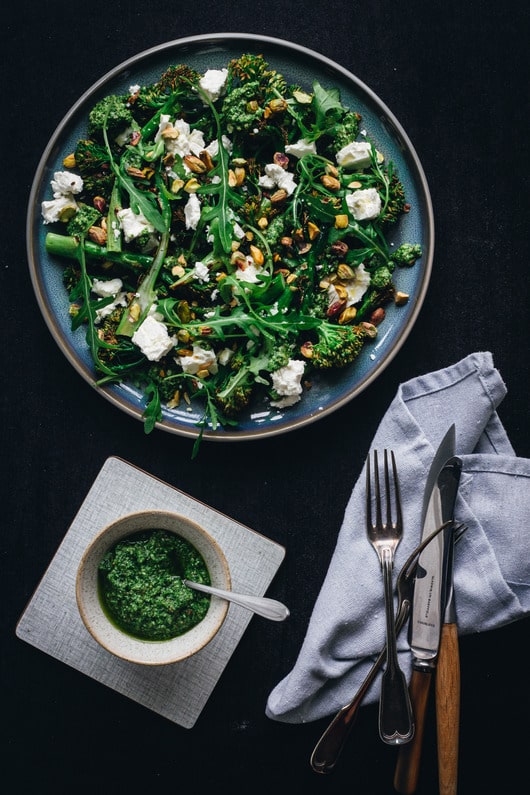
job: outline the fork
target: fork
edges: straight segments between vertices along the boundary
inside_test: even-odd
[[[314,771],[323,774],[331,772],[334,768],[357,718],[358,711],[366,695],[386,657],[386,644],[375,660],[367,675],[352,699],[339,710],[322,735],[315,746],[311,756],[310,763]],[[429,544],[431,540],[452,523],[450,519],[434,531],[415,548],[403,565],[399,573],[396,584],[397,592],[397,609],[395,619],[396,634],[400,633],[408,618],[412,602],[413,587],[419,559],[424,548]],[[455,542],[458,541],[464,529],[464,525],[460,525],[454,528]]]
[[[400,667],[397,654],[396,631],[394,612],[392,575],[395,551],[402,538],[403,527],[401,503],[397,470],[394,452],[390,451],[392,466],[392,479],[390,475],[388,450],[384,450],[384,483],[386,516],[383,520],[383,497],[380,481],[377,451],[374,451],[374,488],[372,493],[369,454],[366,467],[366,513],[367,535],[379,558],[383,575],[386,623],[386,665],[382,678],[379,711],[379,731],[381,739],[387,744],[400,745],[410,741],[414,733],[414,725],[412,707],[406,678]],[[372,518],[372,502],[375,502],[375,522]],[[392,516],[394,506],[395,518]]]

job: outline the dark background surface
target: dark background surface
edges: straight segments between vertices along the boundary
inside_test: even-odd
[[[2,23],[2,172],[3,242],[0,255],[3,375],[1,388],[2,514],[2,665],[4,778],[14,780],[10,792],[85,792],[94,781],[102,792],[233,790],[351,792],[360,795],[391,793],[396,751],[378,740],[376,707],[365,706],[335,773],[321,778],[309,768],[309,754],[328,721],[296,726],[269,721],[263,714],[268,693],[293,665],[332,553],[346,504],[381,418],[403,380],[451,364],[475,350],[490,350],[509,390],[499,412],[518,456],[530,456],[528,424],[529,216],[527,50],[530,30],[527,3],[396,0],[269,3],[231,2],[92,2],[87,6],[53,1],[39,4],[3,3]],[[288,435],[244,443],[205,443],[197,460],[189,460],[193,441],[159,431],[146,438],[140,424],[101,398],[69,365],[47,330],[32,292],[25,248],[25,215],[33,175],[51,134],[78,97],[115,65],[154,45],[186,36],[225,31],[256,33],[291,40],[331,57],[373,89],[399,119],[417,150],[431,189],[436,225],[436,252],[430,288],[415,328],[389,367],[362,395],[329,417]],[[286,546],[287,556],[268,593],[288,603],[292,617],[282,626],[254,617],[193,730],[184,730],[16,639],[14,626],[104,461],[112,454],[121,457]],[[461,639],[462,695],[460,793],[518,793],[527,774],[528,679],[527,648],[529,624],[528,619],[492,632]],[[437,792],[434,720],[426,728],[419,795]]]

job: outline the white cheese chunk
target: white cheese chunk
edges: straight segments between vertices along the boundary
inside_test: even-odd
[[[146,231],[154,233],[154,227],[150,224],[142,213],[136,214],[129,208],[125,208],[117,212],[117,217],[127,243],[138,237]]]
[[[349,210],[355,219],[359,221],[364,220],[372,220],[378,217],[381,211],[382,206],[380,196],[375,188],[369,188],[355,191],[346,196],[346,203]]]
[[[353,279],[341,280],[341,284],[346,291],[347,295],[346,301],[342,308],[346,308],[360,301],[368,288],[371,279],[370,274],[366,271],[363,262],[355,270],[355,275]],[[341,300],[333,283],[328,287],[328,306],[330,307]]]
[[[275,163],[270,163],[265,166],[265,174],[259,178],[259,185],[267,190],[272,190],[275,188],[284,189],[288,195],[292,194],[296,188],[296,184],[293,173],[287,171],[279,165]]]
[[[122,289],[123,284],[122,280],[118,278],[104,280],[94,279],[92,285],[92,292],[102,298],[114,296]]]
[[[316,145],[315,141],[310,142],[304,139],[300,139],[298,142],[286,146],[285,149],[286,154],[290,154],[298,158],[300,158],[308,154],[316,154],[317,152]]]
[[[174,338],[170,337],[166,326],[152,315],[148,315],[132,336],[132,342],[139,347],[146,357],[151,361],[158,361],[174,347],[175,343]]]
[[[155,137],[155,141],[159,140],[164,130],[172,130],[175,137],[169,136],[164,138],[164,144],[167,152],[178,155],[181,157],[191,154],[198,156],[205,148],[204,134],[201,130],[195,129],[191,130],[190,125],[182,119],[178,119],[172,124],[170,120],[170,116],[166,114],[162,114],[160,118],[159,128]]]
[[[288,364],[271,373],[273,388],[278,395],[280,399],[271,401],[271,405],[275,407],[282,408],[293,405],[301,399],[302,389],[301,380],[305,370],[305,361],[290,359]]]
[[[96,313],[95,324],[100,324],[101,320],[111,315],[117,307],[126,307],[128,302],[127,293],[122,291],[117,294],[112,302],[100,308],[96,308]]]
[[[227,80],[228,72],[226,68],[220,70],[212,69],[208,69],[201,78],[199,82],[200,87],[213,103],[215,101],[224,94]]]
[[[210,280],[210,274],[208,266],[201,261],[197,261],[194,266],[193,271],[193,275],[198,281],[206,283]]]
[[[229,348],[224,348],[219,352],[218,356],[218,360],[219,364],[223,365],[227,365],[235,352]]]
[[[219,150],[219,143],[217,138],[214,138],[208,145],[205,149],[211,156],[213,158],[217,157]],[[231,155],[233,148],[232,142],[228,136],[222,135],[221,139],[224,149]]]
[[[54,177],[51,183],[53,194],[55,198],[59,198],[61,196],[69,196],[79,194],[83,188],[83,181],[81,177],[68,171],[54,172]]]
[[[128,126],[114,138],[115,141],[118,145],[123,147],[129,140],[132,134],[135,130],[135,128],[131,126]]]
[[[66,222],[78,211],[78,205],[74,197],[82,191],[83,187],[83,181],[81,177],[68,171],[56,171],[50,184],[53,192],[53,199],[41,202],[41,212],[44,224],[54,223],[60,221]]]
[[[248,256],[243,264],[238,266],[234,275],[240,281],[250,283],[257,283],[260,281],[259,276],[263,272],[263,268],[257,267],[252,258],[253,257]]]
[[[189,198],[184,208],[184,212],[186,229],[196,229],[200,219],[201,213],[201,204],[197,194],[190,194]]]
[[[52,200],[43,201],[41,204],[41,212],[44,224],[48,224],[57,222],[61,220],[67,221],[77,212],[78,206],[75,200],[70,196],[61,196]]]
[[[372,148],[370,142],[360,142],[352,141],[336,153],[336,160],[339,166],[346,168],[355,168],[361,170],[369,166],[371,162],[371,154]]]
[[[201,370],[207,370],[212,374],[217,373],[218,369],[216,356],[214,351],[209,349],[204,348],[200,345],[194,344],[192,354],[190,355],[175,357],[175,361],[181,366],[184,372],[194,375]]]

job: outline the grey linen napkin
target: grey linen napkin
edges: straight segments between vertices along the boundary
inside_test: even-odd
[[[403,382],[378,428],[371,449],[393,448],[397,458],[404,515],[404,535],[395,557],[395,575],[419,541],[424,483],[436,448],[451,424],[456,425],[456,454],[462,458],[463,468],[454,516],[469,527],[455,549],[454,576],[459,634],[491,630],[530,614],[530,459],[517,458],[496,411],[507,390],[489,352],[477,352],[446,368]],[[382,578],[378,559],[365,534],[365,474],[363,469],[349,500],[330,565],[314,607],[300,653],[290,673],[271,691],[266,707],[267,717],[288,723],[303,723],[333,714],[352,698],[384,644],[385,630]],[[410,676],[411,660],[405,629],[397,640],[400,662],[406,675]],[[379,676],[368,692],[364,703],[376,702],[379,692]]]

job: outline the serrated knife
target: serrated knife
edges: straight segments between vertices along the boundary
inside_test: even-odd
[[[415,792],[418,778],[425,717],[433,672],[436,667],[444,618],[446,585],[453,544],[453,525],[449,524],[447,528],[428,545],[420,557],[414,587],[413,602],[409,627],[409,642],[413,659],[409,689],[414,712],[416,729],[413,739],[399,751],[394,780],[394,789],[404,795],[410,795]],[[422,515],[422,538],[425,538],[444,523],[453,520],[454,507],[461,473],[461,461],[455,454],[455,428],[453,424],[444,436],[433,459],[425,485]]]

